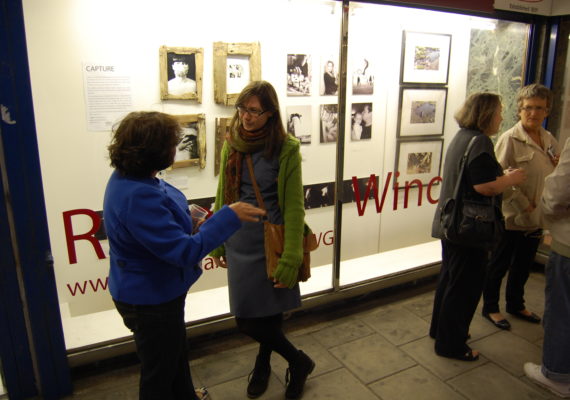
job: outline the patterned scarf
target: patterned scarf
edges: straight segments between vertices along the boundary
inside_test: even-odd
[[[242,163],[244,154],[256,152],[265,149],[265,142],[269,132],[265,127],[253,132],[246,131],[241,125],[237,130],[233,130],[226,136],[230,149],[225,172],[224,204],[230,204],[239,200],[240,192],[242,169]]]

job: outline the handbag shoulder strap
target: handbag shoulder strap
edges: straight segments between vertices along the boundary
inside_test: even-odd
[[[266,210],[265,207],[263,199],[261,195],[260,190],[255,177],[253,165],[251,155],[247,153],[246,157],[246,161],[249,171],[249,172],[255,192],[256,197],[258,204],[261,209]]]
[[[467,161],[468,156],[471,149],[474,144],[475,140],[478,136],[474,136],[470,141],[464,153],[460,163],[459,173],[457,179],[454,190],[453,197],[453,198],[457,198],[458,196],[461,183]]]

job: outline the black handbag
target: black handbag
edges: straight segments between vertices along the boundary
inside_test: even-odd
[[[440,219],[442,230],[443,238],[455,244],[471,247],[483,248],[490,247],[503,232],[502,215],[495,203],[495,196],[478,200],[465,198],[465,190],[461,190],[463,177],[466,167],[468,155],[476,137],[473,137],[470,142],[461,160],[459,173],[452,197],[446,200],[442,208]]]

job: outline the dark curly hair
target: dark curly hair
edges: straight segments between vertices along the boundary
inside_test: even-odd
[[[170,115],[159,112],[130,112],[113,130],[113,137],[111,143],[108,147],[111,166],[115,168],[124,175],[142,178],[150,177],[153,172],[162,170],[170,166],[174,162],[175,148],[181,138],[181,127],[178,121]]]

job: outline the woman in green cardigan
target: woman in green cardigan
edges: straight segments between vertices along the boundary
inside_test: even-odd
[[[286,399],[297,399],[301,397],[306,379],[316,365],[304,352],[297,349],[285,336],[282,328],[283,312],[299,307],[301,303],[297,275],[303,256],[304,208],[300,147],[298,140],[286,133],[281,117],[277,95],[272,85],[264,80],[248,84],[239,95],[235,112],[221,154],[220,174],[214,210],[238,200],[252,204],[258,204],[246,160],[246,155],[251,155],[255,177],[265,204],[269,221],[275,224],[285,224],[284,250],[272,280],[267,278],[263,226],[261,222],[247,223],[220,247],[210,253],[217,265],[228,268],[228,278],[230,309],[240,330],[261,344],[247,389],[248,398],[256,398],[265,392],[271,373],[270,360],[271,354],[274,350],[288,361]]]

